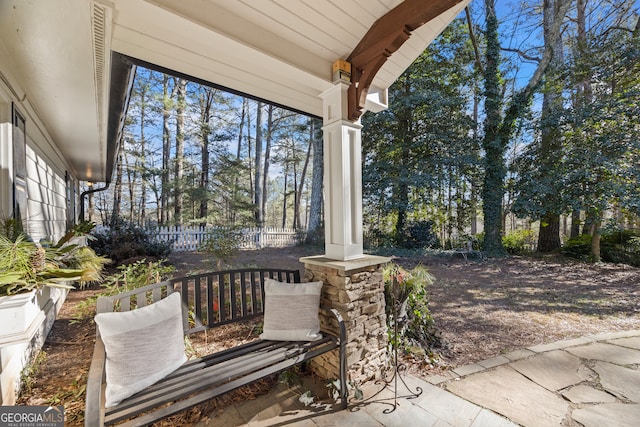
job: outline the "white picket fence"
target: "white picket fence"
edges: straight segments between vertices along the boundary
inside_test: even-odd
[[[172,241],[172,249],[176,252],[185,252],[198,250],[201,246],[216,229],[216,227],[210,226],[164,226],[158,227],[148,228],[149,233],[153,236],[156,241]],[[242,235],[241,248],[246,249],[258,249],[268,247],[282,247],[293,246],[299,243],[299,239],[302,233],[293,229],[264,227],[265,228],[253,227],[240,229],[239,231]]]

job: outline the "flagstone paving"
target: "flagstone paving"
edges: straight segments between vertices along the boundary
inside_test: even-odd
[[[370,426],[409,427],[415,426],[436,427],[456,426],[463,427],[540,427],[579,425],[586,427],[640,427],[640,330],[603,334],[531,347],[459,368],[445,374],[421,379],[403,375],[406,385],[398,381],[399,398],[394,400],[393,387],[383,388],[381,384],[369,383],[362,388],[366,399],[350,402],[348,410],[340,410],[337,405],[319,402],[306,407],[297,399],[307,386],[291,389],[281,386],[277,387],[269,394],[253,401],[240,402],[201,421],[197,427],[220,425],[328,427]],[[419,388],[423,391],[419,396],[410,399],[406,397]],[[313,391],[318,397],[323,391],[323,386],[316,385]]]

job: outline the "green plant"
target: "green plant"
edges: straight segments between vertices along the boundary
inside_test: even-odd
[[[40,243],[34,242],[24,234],[18,234],[13,240],[9,235],[0,234],[0,295],[9,295],[27,292],[47,286],[73,289],[69,282],[77,281],[82,285],[86,283],[101,281],[102,277],[101,273],[104,266],[109,260],[99,256],[91,249],[72,242],[73,238],[81,234],[79,230],[74,228],[65,235],[55,245],[47,242]]]
[[[153,232],[137,226],[120,218],[118,218],[107,228],[102,231],[92,233],[92,239],[89,244],[97,253],[107,255],[117,264],[132,258],[138,257],[157,258],[155,259],[163,258],[170,254],[172,246],[172,241],[156,241],[153,236]]]
[[[591,258],[591,252],[592,236],[588,234],[582,234],[577,237],[567,240],[561,249],[561,253],[567,256],[585,261],[589,261]]]
[[[169,278],[176,268],[166,264],[166,260],[154,261],[148,261],[144,259],[131,264],[128,264],[118,267],[119,272],[112,276],[106,281],[104,286],[106,289],[105,295],[111,295],[135,289],[144,286],[160,282]]]
[[[107,279],[103,284],[103,290],[98,294],[87,298],[77,305],[71,322],[76,323],[95,316],[95,307],[98,297],[113,295],[147,285],[159,282],[168,279],[175,270],[173,266],[165,264],[165,260],[157,261],[152,261],[140,260],[132,264],[128,264],[118,267],[118,272]]]
[[[534,241],[535,236],[533,230],[516,230],[509,233],[502,238],[502,242],[503,246],[507,253],[515,255],[524,253],[528,251],[528,248],[533,247]]]
[[[427,349],[441,345],[435,322],[428,307],[429,298],[427,291],[427,286],[433,283],[434,278],[424,266],[418,266],[409,271],[404,269],[396,264],[391,263],[383,271],[385,289],[386,311],[389,329],[389,340],[392,346],[416,346]],[[397,322],[398,330],[396,337],[392,322]]]
[[[302,381],[298,374],[295,370],[287,370],[282,372],[278,376],[278,383],[286,385],[289,389],[295,386],[302,385]]]
[[[35,376],[46,361],[47,355],[46,351],[40,351],[32,362],[24,368],[22,370],[20,373],[20,393],[29,393],[35,384]]]
[[[199,249],[204,252],[212,254],[217,260],[217,269],[221,268],[222,262],[228,263],[238,252],[240,249],[244,236],[240,228],[228,227],[217,227],[210,231],[207,236],[205,241],[201,245]]]

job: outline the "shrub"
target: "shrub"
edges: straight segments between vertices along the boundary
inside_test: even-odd
[[[106,282],[104,286],[107,290],[100,295],[113,295],[163,281],[170,278],[175,269],[173,266],[165,264],[166,260],[152,261],[148,261],[144,259],[136,262],[118,267],[118,272],[110,277]]]
[[[640,241],[640,237],[631,231],[626,230],[616,231],[602,236],[601,243],[601,257],[603,261],[617,263],[623,263],[636,266],[640,266],[640,248],[638,244]]]
[[[98,254],[109,256],[115,264],[120,264],[128,259],[138,257],[148,257],[158,259],[168,256],[171,252],[172,242],[168,241],[155,241],[153,237],[153,233],[119,218],[112,223],[110,227],[101,232],[93,232],[91,240],[89,244]]]
[[[577,237],[570,239],[563,245],[560,252],[567,256],[585,261],[589,261],[591,258],[591,251],[592,239],[591,235],[586,234],[582,234]]]
[[[394,247],[394,241],[393,236],[379,228],[372,228],[365,232],[364,237],[364,248],[379,248]]]
[[[433,230],[434,224],[431,220],[415,221],[407,226],[406,232],[399,243],[403,247],[411,249],[424,248],[438,248],[442,246],[437,235]]]
[[[223,260],[227,264],[239,251],[244,238],[243,232],[241,228],[227,227],[219,227],[211,230],[208,234],[206,239],[199,249],[204,252],[210,253],[218,260],[217,263],[219,269]]]
[[[617,263],[623,263],[636,266],[640,266],[640,237],[629,231],[615,231],[615,232],[604,234],[601,238],[600,249],[602,261]],[[573,239],[568,240],[560,251],[565,255],[585,261],[592,261],[591,251],[592,237],[586,233]]]
[[[509,233],[502,238],[502,242],[505,249],[509,254],[521,254],[528,251],[530,247],[534,246],[534,234],[533,230],[516,230],[510,233]]]

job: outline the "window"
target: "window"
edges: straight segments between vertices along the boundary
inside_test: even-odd
[[[21,218],[24,224],[26,222],[27,208],[27,184],[26,180],[27,176],[26,159],[26,122],[24,117],[17,109],[14,104],[12,109],[13,131],[13,211],[13,215],[16,219]]]

